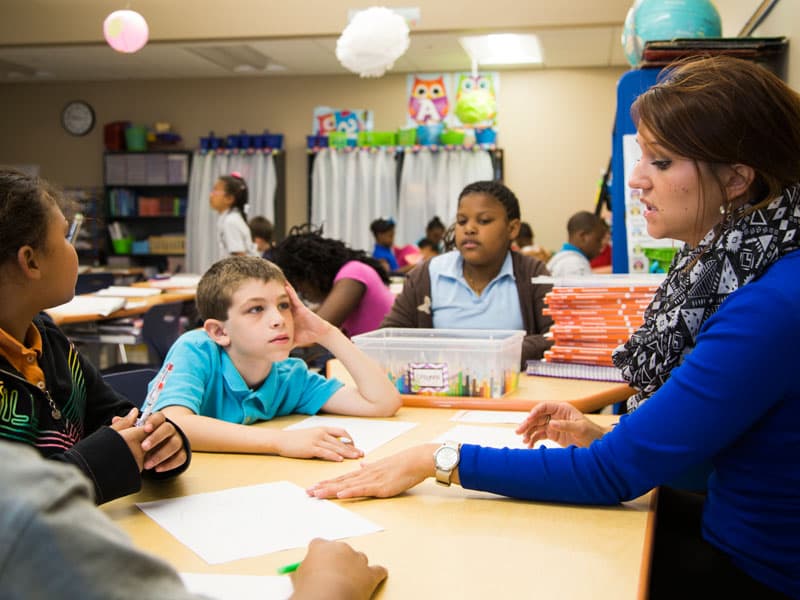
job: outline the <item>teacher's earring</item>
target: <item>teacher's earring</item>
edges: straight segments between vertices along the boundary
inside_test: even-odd
[[[719,209],[719,213],[724,216],[725,215],[727,211],[725,205],[720,205]]]

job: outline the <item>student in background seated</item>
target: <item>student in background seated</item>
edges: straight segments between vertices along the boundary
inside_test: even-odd
[[[273,454],[301,458],[317,457],[335,461],[362,456],[345,430],[332,427],[285,431],[246,427],[251,423],[293,413],[313,415],[320,411],[357,416],[392,416],[400,406],[400,396],[380,366],[361,352],[341,331],[312,312],[301,302],[276,265],[259,257],[232,257],[216,262],[200,279],[195,303],[204,322],[203,328],[183,334],[168,352],[164,363],[174,366],[155,405],[183,428],[197,450]],[[355,380],[356,388],[309,372],[302,360],[287,357],[294,345],[319,343],[340,359]]]
[[[511,242],[518,234],[520,213],[518,200],[511,190],[496,181],[482,181],[467,185],[460,194],[454,231],[456,250],[434,257],[409,273],[404,285],[382,327],[408,327],[462,329],[510,329],[525,330],[527,334],[523,341],[522,364],[529,359],[540,358],[552,342],[544,338],[552,323],[552,318],[543,315],[544,296],[552,287],[530,283],[532,277],[549,274],[542,261],[510,251]]]
[[[425,235],[420,241],[427,239],[431,241],[437,249],[439,253],[444,252],[444,240],[446,229],[445,225],[438,216],[434,216],[428,223],[426,226]]]
[[[51,320],[39,314],[42,310],[68,302],[74,295],[78,264],[76,251],[67,237],[71,228],[59,205],[63,200],[61,194],[42,180],[8,168],[0,167],[0,347],[0,437],[36,447],[43,456],[72,464],[86,474],[94,484],[96,501],[100,503],[140,490],[142,475],[157,479],[173,477],[186,469],[190,461],[189,444],[177,427],[160,413],[152,413],[144,426],[135,427],[138,410],[106,384],[95,367],[78,353],[74,346]]]
[[[412,244],[401,247],[394,247],[395,231],[395,222],[391,219],[380,218],[373,221],[370,227],[375,239],[375,244],[372,256],[381,263],[389,274],[402,274],[408,272],[421,258],[418,247]]]
[[[587,211],[582,211],[573,215],[567,223],[568,239],[560,251],[553,256],[546,265],[554,278],[591,275],[592,271],[589,261],[600,253],[608,228],[605,222],[599,216]]]
[[[249,220],[249,226],[253,243],[255,244],[257,253],[263,258],[271,260],[272,256],[273,240],[273,225],[270,220],[262,216],[256,216]]]
[[[440,255],[439,249],[435,242],[428,238],[424,238],[419,241],[418,246],[421,258],[421,260],[427,260],[434,257]]]
[[[212,209],[220,214],[218,221],[217,228],[220,258],[229,256],[250,255],[257,255],[250,230],[245,220],[245,208],[248,202],[248,189],[245,181],[238,172],[218,177],[210,195],[209,200]]]
[[[369,227],[375,239],[372,257],[380,262],[384,266],[387,273],[393,273],[398,272],[399,267],[394,252],[395,222],[391,219],[386,219],[380,218],[373,221]]]
[[[543,262],[547,263],[553,255],[546,249],[534,244],[534,234],[530,225],[526,222],[520,222],[520,232],[512,245],[512,249],[527,256],[531,256]]]
[[[0,578],[3,598],[82,600],[89,598],[124,600],[156,599],[163,600],[200,600],[205,597],[188,592],[175,570],[161,560],[137,550],[124,533],[111,522],[105,514],[92,505],[92,485],[73,468],[43,460],[31,449],[22,444],[0,441],[0,530],[3,542],[0,546]],[[293,600],[366,600],[387,576],[386,568],[379,566],[368,566],[367,558],[345,543],[316,539],[310,542],[306,555],[297,571],[292,574]]]
[[[465,444],[455,451],[447,477],[465,487],[533,500],[581,504],[614,504],[632,499],[706,461],[713,465],[706,496],[660,487],[648,598],[800,598],[800,397],[800,380],[797,376],[797,341],[800,317],[800,95],[760,64],[725,56],[680,61],[665,70],[661,81],[638,97],[631,110],[642,155],[630,175],[628,185],[639,190],[648,232],[654,238],[672,238],[685,242],[647,311],[644,324],[613,357],[630,384],[640,390],[628,407],[637,409],[604,434],[590,432],[584,417],[565,404],[540,403],[517,430],[528,443],[548,437],[570,447],[529,450],[494,449]],[[395,496],[435,473],[434,444],[411,449],[309,490],[316,497]]]
[[[341,241],[323,237],[320,230],[314,230],[309,226],[293,227],[286,238],[273,249],[273,260],[283,271],[287,279],[305,300],[317,305],[315,312],[323,319],[342,329],[348,337],[375,330],[391,308],[394,298],[389,289],[390,278],[375,258],[368,257],[363,251],[351,249]]]

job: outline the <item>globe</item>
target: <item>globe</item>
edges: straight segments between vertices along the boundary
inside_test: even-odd
[[[636,0],[629,10],[623,27],[622,42],[626,57],[632,66],[637,66],[640,62],[645,42],[653,40],[668,40],[681,38],[721,37],[721,19],[713,3],[709,0]]]

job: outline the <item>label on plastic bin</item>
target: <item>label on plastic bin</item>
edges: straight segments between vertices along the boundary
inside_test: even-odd
[[[448,367],[447,363],[410,363],[408,371],[410,382],[410,388],[412,393],[438,392],[447,391],[449,386],[448,379]]]

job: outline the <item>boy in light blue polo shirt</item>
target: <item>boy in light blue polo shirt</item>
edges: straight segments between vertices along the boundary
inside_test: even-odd
[[[363,456],[347,432],[341,428],[327,427],[289,431],[246,427],[251,423],[293,413],[314,414],[320,411],[348,415],[381,417],[394,415],[401,403],[399,395],[380,366],[362,352],[338,329],[305,307],[276,265],[257,257],[235,256],[218,261],[202,277],[197,290],[197,308],[204,321],[203,328],[186,333],[178,339],[166,356],[165,365],[172,365],[155,406],[182,428],[196,450],[272,454],[302,458],[320,458],[337,461]],[[355,387],[310,372],[302,360],[288,357],[294,346],[321,344],[341,361],[353,377]]]

